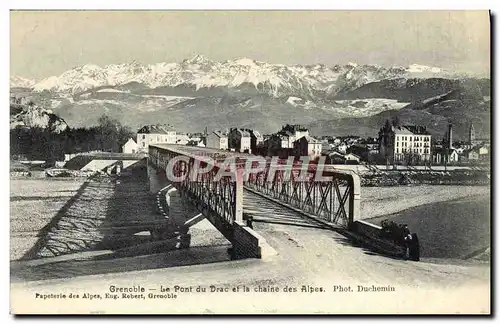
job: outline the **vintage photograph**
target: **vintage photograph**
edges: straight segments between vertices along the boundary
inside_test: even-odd
[[[492,128],[490,11],[343,11],[327,10],[287,11],[59,10],[10,10],[10,310],[12,314],[372,314],[491,314],[491,126]]]

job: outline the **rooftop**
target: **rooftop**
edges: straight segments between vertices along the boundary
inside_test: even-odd
[[[308,131],[308,129],[304,126],[296,124],[290,125],[292,124],[288,124],[284,126],[283,125],[282,130],[287,131],[294,131],[292,132],[301,131]]]
[[[403,127],[410,131],[412,134],[421,135],[429,135],[431,134],[427,131],[425,126],[417,125],[403,125]]]
[[[304,136],[297,140],[300,140],[304,138],[308,143],[319,144],[321,144],[321,142],[316,139],[312,137],[307,135],[308,136]]]
[[[167,131],[172,131],[174,130],[172,126],[170,125],[145,125],[139,129],[137,133],[140,134],[167,134]]]
[[[234,128],[232,129],[231,130],[231,131],[235,130],[241,133],[242,136],[246,137],[250,137],[250,133],[249,130],[246,129]]]
[[[217,131],[213,131],[213,135],[214,134],[219,137],[221,138],[223,137],[227,137],[227,133],[226,135],[225,132],[216,130]]]
[[[413,133],[411,131],[404,127],[394,127],[394,133],[396,134],[409,135],[413,135]]]

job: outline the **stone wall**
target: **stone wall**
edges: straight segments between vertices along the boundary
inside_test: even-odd
[[[233,224],[234,230],[233,255],[234,259],[255,258],[266,258],[276,254],[276,251],[267,243],[265,239],[256,232],[247,226],[236,222]]]

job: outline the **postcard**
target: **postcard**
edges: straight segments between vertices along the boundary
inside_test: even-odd
[[[490,11],[258,11],[89,11],[10,11],[10,309],[13,314],[397,314],[491,314],[491,142]]]

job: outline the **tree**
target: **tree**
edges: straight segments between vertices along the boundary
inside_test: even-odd
[[[99,137],[100,149],[106,151],[116,152],[120,152],[122,146],[130,137],[134,137],[134,132],[128,127],[123,125],[116,119],[114,119],[106,115],[102,115],[98,120],[98,128],[97,126]]]

